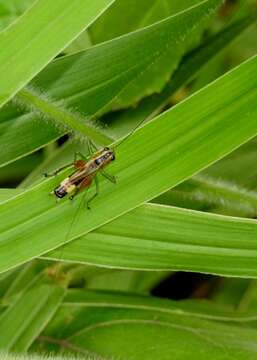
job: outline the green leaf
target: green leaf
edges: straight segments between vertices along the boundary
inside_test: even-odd
[[[90,33],[94,42],[102,42],[125,33],[151,24],[166,17],[179,14],[179,13],[199,5],[201,1],[197,0],[182,0],[178,1],[170,0],[140,0],[140,7],[137,0],[121,0],[114,3],[108,10],[90,29]],[[110,105],[111,108],[120,108],[127,107],[144,97],[156,92],[160,92],[176,68],[183,54],[197,43],[206,25],[208,17],[214,14],[213,9],[209,13],[206,11],[205,18],[200,19],[186,36],[182,44],[175,42],[165,55],[160,56],[145,72],[139,75],[137,79],[133,80]],[[124,16],[120,16],[121,12]]]
[[[206,41],[183,58],[181,63],[169,81],[160,94],[154,95],[142,101],[142,102],[138,109],[131,110],[131,114],[133,117],[133,113],[140,112],[140,108],[146,108],[142,115],[149,119],[152,118],[156,115],[169,103],[171,96],[183,86],[186,85],[197,77],[202,69],[226,47],[229,43],[233,41],[246,29],[252,24],[256,22],[256,16],[250,17],[249,15],[247,18],[241,19],[233,23],[214,35],[206,39]]]
[[[9,1],[4,0],[0,0],[0,30],[1,30],[8,25],[24,12],[35,0],[7,0]]]
[[[0,317],[0,330],[1,334],[0,343],[0,348],[2,349],[16,351],[26,351],[53,315],[61,302],[64,295],[64,289],[57,286],[43,285],[39,287],[36,287],[22,294]]]
[[[174,1],[166,0],[141,0],[140,3],[135,0],[120,0],[113,3],[105,13],[101,15],[89,29],[90,36],[94,44],[95,43],[100,43],[139,29],[145,27],[172,15],[176,14],[200,3],[200,0],[184,0],[180,1],[176,0]],[[120,16],[121,13],[124,16]]]
[[[0,52],[0,73],[2,74],[0,88],[0,107],[11,98],[23,87],[59,53],[64,48],[91,23],[108,6],[112,3],[112,0],[100,0],[96,3],[86,0],[75,0],[71,2],[67,0],[39,0],[19,19],[11,26],[4,30],[0,34],[0,48],[5,50]]]
[[[256,348],[257,330],[242,328],[226,324],[206,320],[192,311],[185,311],[173,302],[167,302],[157,299],[142,298],[127,294],[80,292],[75,292],[66,304],[71,315],[75,317],[66,330],[65,342],[67,350],[73,349],[79,353],[85,349],[107,357],[134,359],[142,359],[142,351],[146,359],[170,359],[174,357],[179,360],[190,359],[232,359],[242,359],[252,360],[256,358]],[[48,340],[46,336],[45,340],[55,341],[54,334]]]
[[[173,48],[175,43],[182,44],[185,36],[191,31],[191,27],[197,23],[209,12],[219,4],[219,0],[208,0],[200,3],[200,5],[189,10],[139,31],[95,47],[84,52],[58,59],[53,62],[36,77],[32,83],[32,87],[44,92],[44,96],[51,100],[55,108],[61,105],[73,109],[78,109],[84,116],[92,116],[115,97],[119,92],[169,48]],[[35,114],[28,114],[15,121],[2,136],[0,141],[1,162],[2,166],[43,146],[59,137],[67,130],[50,121],[46,122],[48,126],[41,126],[45,119]],[[6,110],[5,117],[10,113],[10,109]],[[64,104],[59,101],[66,99]],[[32,109],[34,104],[30,102]],[[163,34],[160,39],[159,33]]]
[[[212,301],[204,299],[189,299],[177,301],[148,296],[143,294],[137,295],[131,292],[124,292],[75,289],[68,290],[61,306],[49,325],[46,329],[46,332],[53,331],[52,323],[59,317],[59,313],[70,308],[73,313],[74,310],[74,317],[67,325],[67,327],[63,326],[63,336],[67,337],[72,335],[75,329],[77,331],[91,320],[86,317],[78,324],[81,309],[91,305],[98,309],[103,307],[124,308],[137,308],[142,310],[157,311],[161,312],[169,318],[174,315],[178,315],[185,318],[194,318],[207,320],[211,320],[222,323],[228,323],[239,324],[254,322],[256,321],[256,311],[248,311],[240,312],[232,310],[226,306],[222,306]],[[78,312],[75,311],[80,308]]]
[[[56,207],[54,199],[50,198],[48,194],[69,172],[69,170],[53,179],[48,180],[1,204],[1,214],[0,269],[3,271],[37,256],[91,231],[129,211],[173,187],[227,154],[257,134],[257,111],[256,107],[257,91],[257,56],[253,58],[170,110],[166,112],[136,132],[116,149],[116,160],[110,167],[111,172],[118,176],[118,183],[114,185],[101,178],[100,183],[100,195],[95,199],[93,211],[78,210],[81,200],[86,193],[79,195],[74,202],[64,201]],[[253,222],[250,231],[246,233],[250,240],[249,245],[254,246],[250,239],[254,232],[255,222]],[[255,270],[249,270],[249,260],[246,265],[245,276],[253,274]],[[92,196],[94,189],[90,189],[86,196]],[[221,271],[226,272],[226,263]],[[237,275],[240,270],[232,269]],[[241,222],[247,220],[235,222],[240,227]],[[99,246],[98,254],[103,254]],[[244,251],[253,251],[252,247]]]
[[[226,217],[170,207],[149,204],[134,210],[110,223],[65,246],[62,252],[62,260],[89,263],[103,266],[133,269],[156,270],[182,270],[246,277],[257,277],[256,251],[257,247],[255,242],[257,225],[256,221]],[[57,260],[61,251],[57,250],[49,255]]]
[[[17,194],[21,192],[21,190],[17,189],[7,189],[3,188],[5,189],[0,189],[0,202],[3,202],[7,200],[12,197],[16,196]]]
[[[32,90],[26,89],[22,89],[17,96],[18,99],[23,105],[32,106],[37,110],[39,110],[45,115],[60,124],[60,126],[67,127],[67,131],[71,130],[92,139],[94,142],[106,145],[111,142],[111,138],[95,129],[93,126],[85,123],[84,119],[83,119],[77,115],[75,115],[65,109],[56,106],[46,99],[36,93]]]

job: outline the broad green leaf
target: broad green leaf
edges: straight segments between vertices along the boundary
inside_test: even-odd
[[[209,0],[202,2],[196,7],[144,29],[98,46],[81,53],[55,60],[34,79],[32,87],[44,92],[44,97],[57,101],[57,107],[64,104],[60,100],[65,100],[65,107],[79,110],[83,115],[92,116],[117,95],[132,79],[136,77],[170,47],[173,48],[174,43],[182,43],[185,36],[191,31],[191,27],[197,23],[212,9],[218,4],[220,0]],[[60,136],[67,130],[62,127],[56,128],[57,124],[47,122],[48,126],[42,126],[42,117],[34,114],[24,115],[24,116],[2,135],[0,143],[4,148],[2,159],[2,165],[39,148]],[[30,103],[33,110],[35,104]],[[162,33],[161,40],[158,34]]]
[[[175,208],[149,204],[132,211],[110,223],[65,246],[62,252],[62,260],[74,261],[95,264],[108,267],[129,268],[151,270],[182,270],[211,273],[222,275],[249,277],[257,277],[257,270],[256,253],[257,247],[255,242],[256,236],[256,221],[232,218]],[[60,255],[60,249],[50,255],[57,260]]]
[[[120,0],[113,3],[105,13],[101,15],[89,29],[90,36],[94,44],[95,43],[100,43],[139,29],[149,25],[164,18],[178,13],[192,6],[199,4],[200,0],[184,0],[180,1],[176,0],[174,1],[166,0],[141,0],[139,4],[136,0]],[[120,16],[122,12],[123,16]]]
[[[7,200],[12,197],[16,196],[17,194],[21,192],[21,190],[17,189],[8,189],[2,188],[4,189],[0,189],[0,202],[3,202]]]
[[[0,48],[5,50],[0,52],[0,73],[2,74],[0,88],[0,107],[11,98],[37,74],[41,70],[66,46],[77,36],[108,6],[112,3],[112,0],[100,0],[96,3],[86,0],[75,0],[71,2],[67,0],[39,0],[33,4],[31,8],[11,26],[4,30],[0,34]]]
[[[85,293],[70,306],[70,313],[74,309],[73,316],[77,315],[74,320],[79,320],[71,323],[67,330],[73,333],[64,338],[68,348],[76,347],[75,351],[79,353],[85,349],[107,357],[134,359],[142,359],[142,351],[146,359],[170,359],[174,357],[182,360],[186,358],[195,359],[232,359],[256,359],[256,347],[257,331],[250,329],[237,327],[233,325],[223,324],[202,319],[199,315],[194,316],[194,312],[185,312],[171,302],[170,305],[164,304],[162,300],[137,297],[126,294]],[[50,340],[55,340],[53,335]]]
[[[0,341],[0,348],[2,349],[16,351],[26,351],[54,314],[63,298],[64,293],[64,289],[57,286],[44,285],[36,287],[20,295],[16,301],[0,316],[0,330],[1,334]]]
[[[93,41],[97,43],[108,40],[114,37],[122,35],[126,32],[152,24],[154,22],[166,17],[177,14],[199,4],[202,1],[196,0],[182,0],[178,1],[170,0],[141,0],[139,7],[137,0],[121,0],[114,3],[108,10],[90,30]],[[109,107],[116,108],[120,108],[127,107],[144,97],[156,92],[160,92],[176,68],[182,56],[187,50],[198,42],[201,34],[206,26],[208,17],[215,12],[206,13],[205,19],[197,24],[187,35],[184,40],[183,44],[175,43],[173,45],[164,56],[162,56],[149,67],[145,72],[141,74],[126,88],[118,96]],[[120,16],[121,12],[124,16]]]
[[[100,193],[94,202],[94,207],[92,211],[78,210],[84,195],[92,196],[94,189],[78,196],[74,202],[64,201],[57,206],[52,198],[48,194],[69,172],[62,173],[54,179],[50,179],[1,204],[2,221],[0,225],[1,236],[0,269],[3,271],[37,256],[91,231],[129,211],[173,187],[224,156],[257,134],[257,111],[256,107],[257,93],[257,57],[254,57],[248,61],[175,107],[163,114],[137,131],[116,149],[116,160],[110,167],[110,172],[118,176],[118,183],[114,185],[101,178],[100,183]],[[254,232],[255,224],[253,221],[251,231],[247,235],[251,238]],[[226,272],[226,266],[224,262],[222,271]],[[250,275],[251,271],[247,268],[246,276]],[[103,254],[99,247],[98,253]],[[250,240],[249,246],[254,246]],[[250,266],[248,261],[244,266]],[[19,248],[18,252],[12,247]],[[233,272],[240,271],[233,268]],[[248,249],[251,254],[253,249]]]
[[[79,54],[75,54],[55,61],[42,71],[32,83],[33,86],[47,91],[47,95],[52,99],[65,99],[65,105],[70,105],[76,109],[79,105],[79,110],[85,115],[92,115],[113,98],[113,88],[119,86],[119,91],[132,80],[142,72],[170,48],[174,48],[175,44],[183,44],[188,33],[192,32],[192,27],[197,28],[198,23],[210,12],[215,10],[220,3],[220,0],[205,0],[200,2],[197,6],[192,7],[183,12],[165,19],[150,26],[105,43],[87,50]],[[108,87],[110,94],[106,94],[107,84],[111,81],[113,85]],[[87,101],[91,100],[92,103],[85,103],[85,94],[87,97]],[[115,96],[119,92],[115,89]],[[163,35],[160,39],[160,33]]]
[[[142,101],[138,108],[130,110],[130,116],[141,112],[143,117],[144,116],[149,119],[158,114],[169,102],[172,95],[184,85],[186,85],[197,77],[202,69],[212,60],[225,49],[228,44],[233,41],[246,29],[253,23],[256,22],[256,16],[251,17],[249,15],[248,17],[240,20],[228,26],[223,30],[212,36],[206,39],[204,43],[184,57],[180,65],[173,75],[171,79],[164,88],[161,93],[152,96]]]

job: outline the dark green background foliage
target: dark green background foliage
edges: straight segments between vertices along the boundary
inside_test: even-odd
[[[0,359],[42,359],[47,354],[56,359],[71,359],[114,360],[226,359],[251,360],[257,358],[257,181],[256,161],[257,151],[257,0],[97,0],[0,0],[0,273]],[[107,145],[115,147],[116,159],[107,170],[118,179],[115,186],[99,173],[99,193],[88,211],[85,204],[95,191],[94,185],[71,201],[64,199],[57,204],[49,193],[74,170],[72,165],[54,177],[45,180],[41,175],[73,162],[74,152],[81,151],[88,157],[88,139],[99,148]]]

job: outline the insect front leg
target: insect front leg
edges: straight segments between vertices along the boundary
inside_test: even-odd
[[[90,209],[90,204],[95,198],[99,193],[99,185],[98,178],[96,175],[94,179],[95,185],[95,190],[96,190],[94,195],[90,198],[87,200],[86,205],[87,203],[87,207],[90,211],[91,207]]]

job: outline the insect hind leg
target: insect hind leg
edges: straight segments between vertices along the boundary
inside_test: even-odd
[[[54,171],[53,173],[45,173],[43,174],[45,178],[46,177],[53,177],[58,175],[58,173],[67,168],[73,165],[73,163],[68,163],[70,164],[67,164]]]
[[[94,179],[95,185],[95,194],[92,195],[94,196],[92,196],[86,201],[87,209],[89,210],[91,209],[90,205],[92,202],[96,197],[99,193],[99,185],[98,178],[96,175]]]
[[[94,152],[98,151],[98,148],[97,147],[92,140],[88,138],[87,143],[87,145],[89,153],[90,154],[92,155]]]

